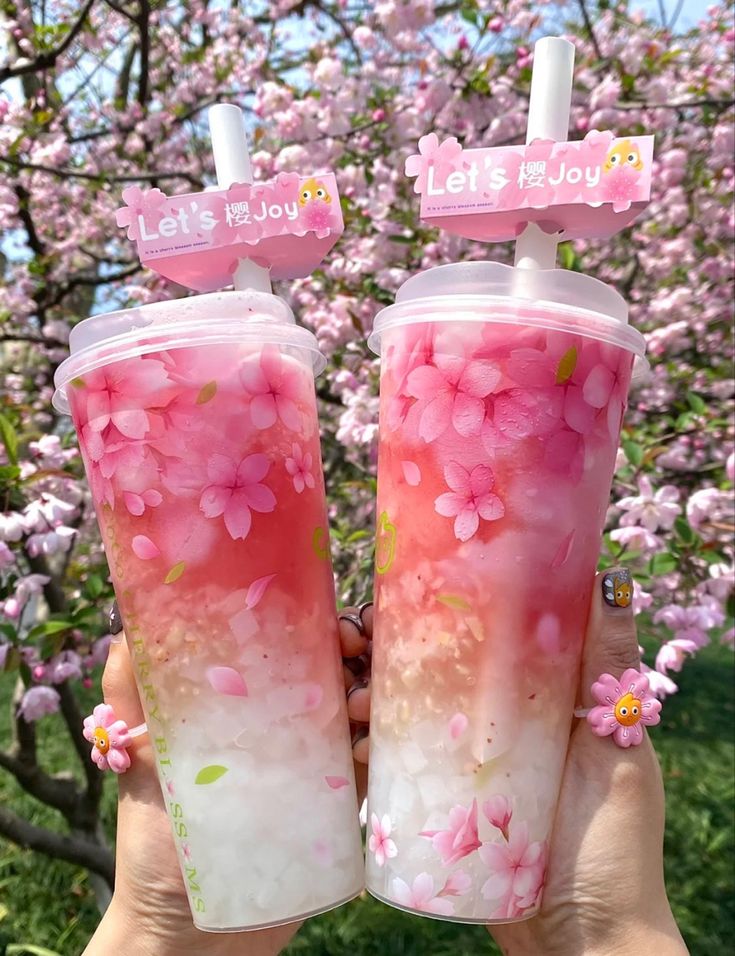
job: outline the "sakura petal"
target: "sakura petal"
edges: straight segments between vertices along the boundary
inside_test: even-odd
[[[237,491],[233,494],[233,498],[242,498],[251,509],[262,513],[268,513],[273,511],[276,506],[276,499],[271,489],[262,484],[253,484],[244,489]]]
[[[123,499],[126,507],[129,513],[134,516],[139,516],[143,514],[145,510],[145,501],[140,495],[130,492],[123,492]]]
[[[243,485],[260,482],[267,474],[270,468],[270,463],[267,457],[262,454],[255,454],[245,457],[238,467],[236,472],[236,476],[238,484]]]
[[[433,400],[441,389],[446,385],[445,378],[439,370],[432,366],[424,365],[413,370],[408,376],[406,382],[406,392],[414,398],[426,400]]]
[[[568,559],[571,552],[576,532],[577,531],[573,530],[562,539],[551,563],[551,568],[557,569],[563,566]]]
[[[161,493],[154,489],[149,489],[143,493],[142,497],[147,507],[156,507],[160,505],[163,499]]]
[[[449,394],[445,392],[438,395],[429,403],[422,413],[419,425],[419,435],[426,443],[430,443],[443,434],[451,422],[452,400]]]
[[[470,476],[469,472],[461,465],[457,462],[451,461],[444,467],[444,475],[448,486],[455,492],[464,498],[468,498],[472,492]]]
[[[419,485],[421,481],[421,472],[419,467],[414,461],[405,460],[401,462],[403,474],[407,484],[414,487]]]
[[[285,426],[293,431],[298,431],[301,426],[301,417],[299,413],[297,405],[290,399],[280,395],[275,398],[278,415]]]
[[[574,431],[581,434],[587,434],[592,430],[596,413],[596,409],[586,402],[583,395],[582,389],[576,386],[568,388],[564,404],[564,418],[568,426]]]
[[[262,430],[272,427],[276,422],[278,418],[277,407],[274,397],[270,394],[263,395],[259,394],[254,397],[250,405],[251,420],[257,429]]]
[[[235,540],[243,540],[248,537],[252,522],[251,512],[246,503],[244,502],[242,492],[232,495],[224,511],[224,519],[225,525],[231,537]]]
[[[601,408],[606,404],[610,397],[615,381],[614,373],[603,364],[597,364],[586,378],[583,388],[583,399],[591,406],[595,408]]]
[[[500,379],[500,372],[492,363],[481,361],[473,361],[468,364],[462,373],[458,383],[460,390],[478,398],[483,398],[493,392]]]
[[[324,778],[328,786],[333,790],[338,790],[349,785],[349,780],[342,776],[336,776],[328,775]]]
[[[435,501],[435,509],[437,513],[445,517],[453,517],[459,514],[464,508],[466,499],[453,492],[448,492],[439,496]]]
[[[323,699],[324,692],[320,684],[313,684],[308,687],[305,695],[304,704],[304,711],[312,711],[319,707]]]
[[[465,542],[471,539],[477,531],[479,526],[479,517],[477,511],[466,507],[456,518],[454,525],[455,536],[461,541]]]
[[[151,539],[144,535],[135,535],[132,540],[132,549],[135,555],[142,560],[151,560],[156,558],[162,554],[160,550]]]
[[[503,517],[505,513],[505,508],[499,497],[493,494],[487,494],[484,499],[480,501],[478,508],[479,515],[485,520],[497,520]]]
[[[210,482],[214,485],[226,487],[234,487],[237,470],[237,463],[225,455],[215,454],[209,457],[207,461],[207,474]]]
[[[120,409],[112,412],[111,417],[112,422],[122,434],[131,439],[140,439],[144,437],[149,428],[149,423],[148,416],[143,409],[128,408],[126,409]]]
[[[248,609],[253,609],[259,604],[266,592],[270,584],[277,575],[274,573],[259,578],[252,582],[248,589],[246,600],[246,605]]]
[[[111,747],[106,755],[108,765],[111,770],[118,774],[126,772],[131,764],[131,759],[126,750],[122,749],[116,749]]]
[[[232,488],[213,485],[203,490],[200,500],[200,509],[205,516],[211,518],[220,516],[224,513],[229,503],[232,496]]]
[[[218,693],[229,696],[237,696],[244,697],[248,696],[247,688],[244,680],[240,673],[234,668],[227,666],[214,666],[208,668],[206,672],[207,679],[214,690]]]
[[[468,437],[479,435],[485,415],[485,406],[482,400],[460,391],[455,397],[452,408],[452,424],[457,433],[463,437]]]
[[[465,714],[458,712],[450,719],[448,726],[450,738],[454,740],[458,739],[463,734],[467,728],[469,723],[468,719]]]
[[[473,496],[477,498],[487,494],[492,488],[494,484],[494,476],[491,468],[485,465],[480,464],[473,469],[470,475],[470,487]]]

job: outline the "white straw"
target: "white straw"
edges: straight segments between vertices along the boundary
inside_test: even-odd
[[[575,48],[569,41],[556,37],[545,37],[535,43],[526,140],[527,145],[537,138],[565,141],[568,135]],[[519,268],[550,269],[555,267],[557,240],[556,236],[545,234],[535,223],[530,223],[516,241],[515,264]]]
[[[219,189],[227,189],[235,183],[244,183],[251,184],[253,180],[252,170],[246,137],[240,108],[233,104],[222,103],[210,107],[208,113],[211,141]],[[271,292],[271,287],[269,271],[247,259],[240,259],[233,277],[235,290],[252,289],[263,292]]]

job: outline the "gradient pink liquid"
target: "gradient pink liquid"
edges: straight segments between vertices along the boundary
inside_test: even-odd
[[[328,908],[359,892],[363,883],[362,855],[339,652],[313,376],[311,369],[273,346],[212,345],[160,351],[103,367],[69,383],[69,397],[159,769],[161,781],[196,925],[208,929],[252,928],[285,921]]]
[[[527,919],[540,907],[551,831],[574,708],[581,648],[633,360],[630,352],[580,335],[503,323],[447,322],[410,325],[382,332],[376,598],[368,825],[367,888],[382,899],[415,912],[462,921]]]

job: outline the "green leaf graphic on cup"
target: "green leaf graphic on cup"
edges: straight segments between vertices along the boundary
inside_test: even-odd
[[[164,584],[169,584],[173,583],[181,577],[185,569],[185,561],[180,561],[171,568],[164,580]]]
[[[556,376],[556,384],[563,384],[570,379],[576,367],[578,355],[576,347],[571,347],[562,357],[559,363]]]
[[[221,765],[210,765],[201,769],[198,773],[195,779],[195,784],[200,785],[207,785],[215,782],[228,772],[228,768]]]
[[[217,382],[213,380],[203,386],[198,394],[196,401],[196,405],[202,405],[212,400],[217,392]]]
[[[378,523],[376,535],[376,572],[379,574],[385,574],[390,568],[393,563],[395,556],[396,537],[397,531],[396,527],[390,520],[386,511],[382,511]]]
[[[312,548],[317,557],[323,560],[327,560],[329,556],[328,538],[324,528],[319,525],[314,531],[312,535]]]

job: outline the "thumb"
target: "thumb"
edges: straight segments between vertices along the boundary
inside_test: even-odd
[[[124,633],[120,632],[113,638],[102,678],[102,685],[105,703],[111,706],[117,718],[124,720],[131,729],[144,722],[145,718],[137,688],[131,659]],[[133,739],[127,749],[131,759],[131,765],[127,771],[118,777],[121,798],[127,793],[135,793],[139,796],[150,788],[158,789],[154,768],[154,758],[148,734],[146,733]]]
[[[622,568],[614,568],[597,574],[594,587],[582,660],[580,694],[581,705],[586,708],[594,707],[596,703],[589,688],[604,672],[618,678],[628,668],[640,669],[640,655],[632,604],[633,582],[629,570]]]

